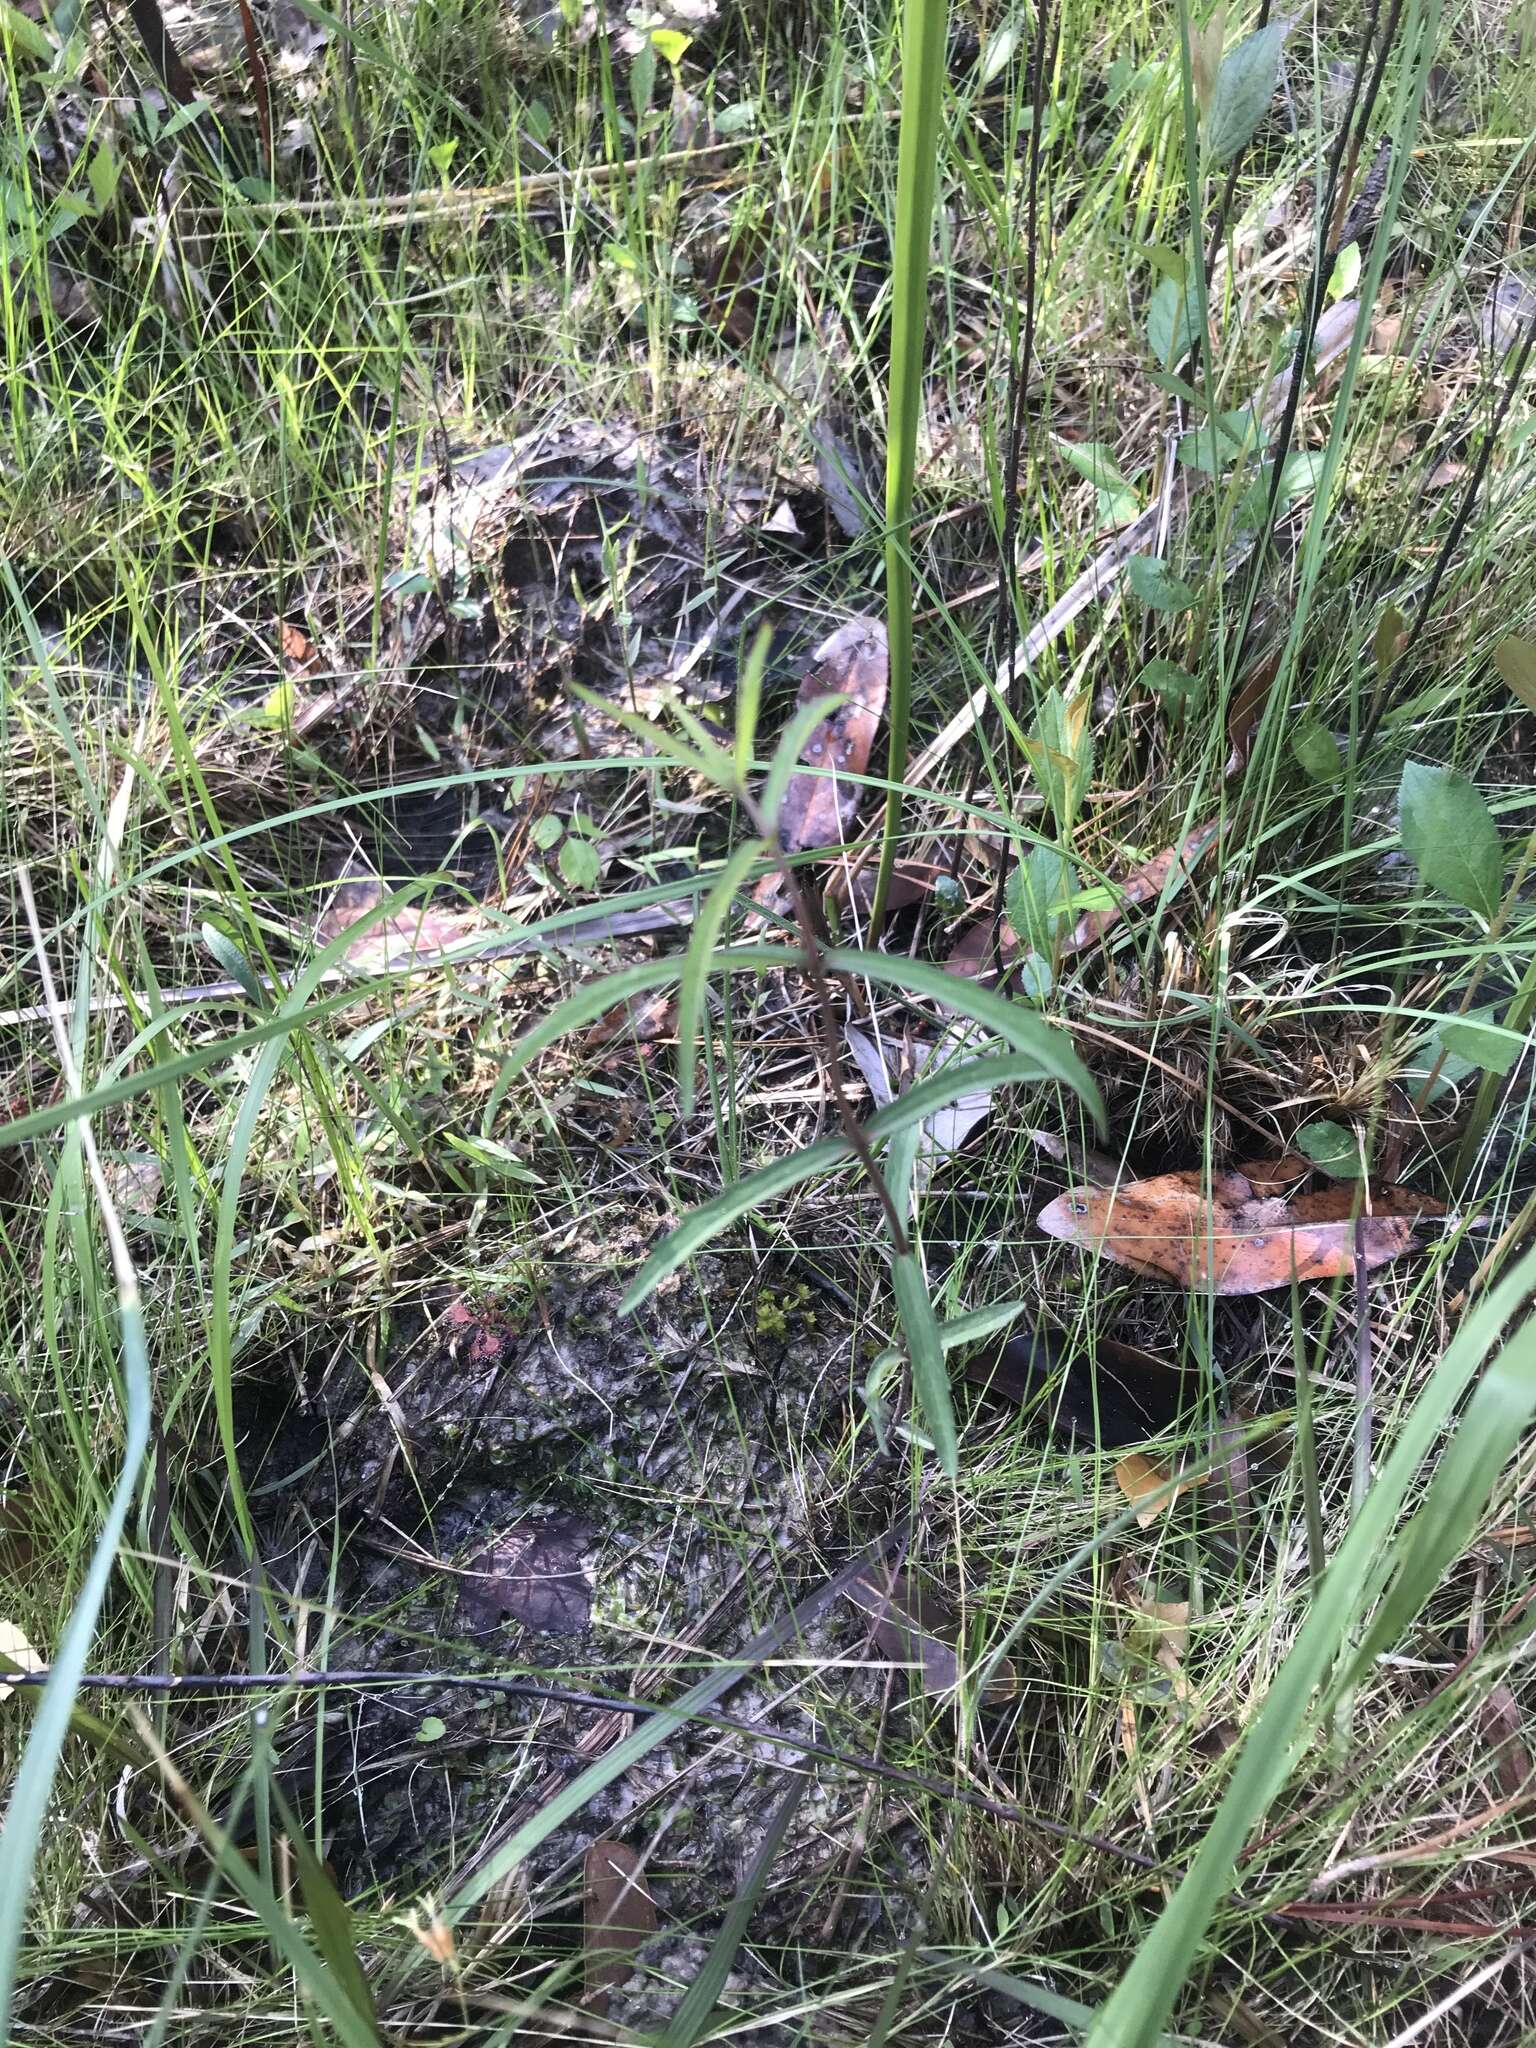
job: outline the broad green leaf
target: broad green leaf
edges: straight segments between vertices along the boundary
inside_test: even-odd
[[[1135,595],[1151,609],[1161,612],[1180,612],[1191,608],[1196,603],[1198,594],[1189,584],[1171,574],[1161,558],[1148,555],[1134,555],[1126,563],[1127,578]]]
[[[1127,481],[1121,472],[1112,451],[1107,444],[1089,441],[1072,442],[1053,435],[1053,444],[1065,460],[1085,479],[1106,490],[1126,489]]]
[[[1491,1022],[1466,1016],[1444,1019],[1438,1027],[1437,1037],[1447,1051],[1473,1067],[1488,1070],[1499,1076],[1507,1075],[1517,1063],[1525,1049],[1525,1037]]]
[[[434,1715],[427,1715],[419,1724],[415,1738],[419,1743],[432,1744],[442,1739],[447,1733],[446,1723],[439,1717]]]
[[[266,998],[259,978],[242,951],[231,937],[206,920],[200,929],[204,943],[227,977],[238,983],[257,1007],[266,1007]]]
[[[1042,700],[1032,738],[1024,742],[1025,750],[1054,816],[1063,833],[1070,831],[1092,776],[1093,752],[1092,737],[1088,727],[1089,697],[1083,690],[1069,703],[1058,689],[1051,689]]]
[[[1336,782],[1343,773],[1343,758],[1339,744],[1327,727],[1315,715],[1304,718],[1291,735],[1290,745],[1294,756],[1309,778],[1317,782]]]
[[[1218,74],[1207,123],[1206,156],[1211,166],[1223,166],[1248,144],[1271,105],[1277,86],[1286,25],[1271,22],[1246,38],[1225,57]]]
[[[103,140],[92,155],[88,166],[87,177],[98,213],[104,213],[113,202],[120,176],[120,163],[109,141]]]
[[[1161,277],[1170,280],[1181,288],[1185,282],[1188,271],[1187,256],[1183,250],[1169,245],[1158,243],[1141,244],[1135,253],[1143,257]]]
[[[1264,446],[1266,437],[1262,422],[1252,409],[1246,407],[1220,414],[1182,436],[1176,446],[1176,458],[1180,463],[1209,475],[1216,475],[1236,461],[1256,452]]]
[[[1055,978],[1049,958],[1037,951],[1031,949],[1020,962],[1017,971],[1017,985],[1023,998],[1042,1005],[1049,997],[1055,984]]]
[[[635,54],[632,60],[629,80],[631,100],[637,118],[643,123],[651,104],[657,63],[656,51],[648,39]]]
[[[0,0],[0,47],[8,38],[25,54],[50,65],[56,53],[54,41],[44,29],[13,5],[10,0]]]
[[[1154,658],[1145,665],[1137,679],[1140,684],[1155,691],[1168,703],[1192,703],[1203,693],[1203,685],[1200,679],[1175,662],[1164,658]]]
[[[1000,25],[992,34],[983,54],[980,69],[979,83],[983,89],[992,84],[1013,60],[1024,31],[1024,22],[1021,15]]]
[[[538,850],[547,852],[553,848],[563,836],[564,826],[560,817],[553,813],[547,812],[538,817],[532,826],[530,835],[533,846]]]
[[[1147,340],[1153,355],[1160,368],[1171,371],[1189,352],[1196,336],[1198,314],[1190,299],[1187,282],[1164,276],[1155,288],[1149,304],[1147,320]]]
[[[1362,1173],[1362,1163],[1359,1144],[1354,1132],[1331,1120],[1317,1120],[1302,1128],[1297,1137],[1297,1148],[1315,1165],[1333,1178],[1358,1179]]]
[[[1308,495],[1315,490],[1322,475],[1325,458],[1320,451],[1295,451],[1287,456],[1283,465],[1276,500],[1277,515],[1295,498]],[[1261,526],[1267,513],[1274,469],[1273,464],[1266,464],[1238,502],[1234,516],[1239,526],[1252,530]]]
[[[1396,606],[1389,604],[1383,612],[1373,637],[1373,657],[1378,681],[1383,680],[1406,642],[1407,622]]]
[[[1519,701],[1529,709],[1536,710],[1536,643],[1514,635],[1507,637],[1495,647],[1492,658],[1498,673]]]
[[[652,46],[667,63],[675,69],[691,45],[692,38],[678,29],[660,27],[651,29],[650,38]]]
[[[1405,764],[1397,797],[1404,848],[1418,867],[1425,886],[1491,920],[1503,894],[1503,853],[1496,826],[1483,797],[1466,775],[1455,769],[1411,761]]]
[[[1005,891],[1008,920],[1026,949],[1048,957],[1053,952],[1056,934],[1071,915],[1079,880],[1071,864],[1056,847],[1036,843],[1015,866]]]
[[[588,839],[571,834],[562,841],[557,858],[557,862],[562,878],[570,889],[577,891],[590,891],[596,888],[601,872],[601,862],[598,850]]]
[[[1339,251],[1328,286],[1328,297],[1333,303],[1348,298],[1358,285],[1362,267],[1361,251],[1358,241],[1352,241]]]

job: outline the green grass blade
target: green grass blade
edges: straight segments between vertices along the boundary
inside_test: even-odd
[[[1316,1695],[1362,1609],[1396,1563],[1403,1594],[1383,1612],[1395,1631],[1421,1603],[1430,1547],[1461,1542],[1471,1527],[1464,1514],[1476,1512],[1463,1487],[1475,1447],[1441,1462],[1447,1490],[1430,1489],[1443,1514],[1454,1497],[1458,1521],[1438,1527],[1432,1540],[1414,1536],[1417,1568],[1411,1581],[1403,1576],[1405,1535],[1397,1529],[1402,1502],[1461,1397],[1505,1325],[1536,1286],[1536,1251],[1530,1251],[1506,1280],[1474,1309],[1404,1420],[1399,1439],[1316,1591],[1312,1608],[1274,1680],[1240,1754],[1225,1794],[1189,1868],[1092,2027],[1087,2048],[1152,2048],[1198,1955],[1210,1918],[1230,1886],[1237,1855],[1285,1782],[1305,1741]],[[1507,1433],[1517,1410],[1523,1422],[1536,1399],[1535,1333],[1528,1320],[1511,1342],[1492,1405],[1498,1428]],[[1374,1654],[1385,1642],[1375,1628],[1369,1636]]]
[[[910,534],[918,427],[922,408],[927,292],[944,78],[947,0],[904,0],[901,41],[901,106],[893,270],[891,348],[887,420],[885,556],[889,658],[888,738],[888,792],[870,927],[872,943],[879,943],[902,821],[902,791],[910,729],[913,670],[913,588]]]
[[[780,1158],[732,1182],[686,1216],[650,1254],[620,1303],[626,1314],[643,1302],[660,1282],[733,1222],[813,1175],[854,1157],[854,1148],[845,1137],[833,1136]],[[872,1145],[893,1137],[964,1094],[1046,1078],[1032,1054],[1014,1053],[949,1064],[940,1073],[919,1083],[870,1118],[863,1128]]]
[[[942,1471],[950,1480],[959,1477],[959,1443],[941,1334],[920,1260],[915,1252],[909,1250],[893,1259],[892,1278],[897,1307],[908,1348],[914,1397],[933,1440]]]
[[[762,840],[754,838],[735,850],[700,907],[685,957],[679,991],[677,1021],[677,1056],[679,1116],[693,1115],[696,1084],[696,1052],[709,977],[714,969],[714,950],[734,899],[765,850]]]

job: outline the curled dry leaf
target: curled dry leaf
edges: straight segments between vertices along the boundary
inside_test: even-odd
[[[1218,837],[1219,821],[1211,820],[1194,829],[1180,844],[1163,851],[1116,885],[1118,902],[1110,908],[1085,914],[1061,945],[1061,956],[1068,957],[1100,941],[1120,920],[1127,909],[1160,897],[1172,878],[1175,885],[1187,876],[1202,853]]]
[[[673,1035],[676,1023],[676,999],[670,992],[652,992],[633,996],[604,1013],[588,1031],[583,1041],[583,1050],[589,1053],[599,1050],[617,1039],[645,1047]]]
[[[631,1970],[633,1955],[658,1928],[657,1908],[645,1885],[638,1856],[630,1847],[616,1841],[603,1840],[589,1846],[584,1861],[585,1990],[588,2009],[605,2005],[609,1991],[624,1982]]]
[[[279,650],[286,673],[295,679],[314,674],[322,665],[322,657],[309,635],[301,628],[282,620],[278,631]]]
[[[542,1522],[521,1524],[508,1531],[468,1565],[459,1596],[459,1613],[476,1632],[490,1631],[507,1618],[549,1633],[576,1634],[586,1629],[591,1613],[592,1585],[585,1568],[591,1538],[590,1527],[576,1516],[555,1515]]]
[[[981,1351],[966,1363],[965,1379],[991,1396],[1026,1408],[1039,1407],[1042,1423],[1065,1440],[1080,1439],[1113,1449],[1145,1441],[1173,1422],[1185,1401],[1184,1377],[1179,1370],[1141,1349],[1093,1332],[1074,1339],[1042,1326],[1010,1337],[995,1352]]]
[[[841,845],[856,817],[863,792],[859,783],[841,778],[862,776],[867,769],[888,688],[888,650],[884,625],[873,619],[855,618],[836,630],[816,649],[812,666],[800,684],[797,701],[801,707],[827,695],[841,695],[847,700],[812,731],[800,754],[805,771],[789,776],[777,823],[781,847],[788,853]],[[783,908],[787,899],[780,873],[765,875],[754,890],[754,901],[766,907]]]
[[[958,1652],[959,1624],[947,1601],[937,1592],[920,1586],[906,1574],[883,1567],[872,1567],[853,1581],[846,1596],[872,1619],[872,1641],[882,1656],[893,1663],[920,1666],[923,1691],[930,1695],[953,1691],[961,1671]],[[1017,1692],[1017,1677],[1010,1661],[1001,1661],[982,1699],[988,1707],[1003,1704]]]
[[[1357,1246],[1368,1269],[1386,1263],[1411,1247],[1414,1219],[1444,1212],[1433,1200],[1402,1189],[1374,1190],[1369,1213],[1350,1220],[1354,1190],[1338,1186],[1287,1200],[1257,1195],[1249,1178],[1236,1172],[1214,1174],[1207,1194],[1200,1171],[1191,1170],[1124,1184],[1117,1189],[1075,1188],[1048,1204],[1037,1220],[1042,1229],[1146,1275],[1193,1289],[1227,1295],[1251,1294],[1304,1281],[1332,1278],[1353,1271]]]

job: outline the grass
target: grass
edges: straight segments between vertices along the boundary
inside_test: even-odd
[[[783,2040],[1023,2038],[1516,2042],[1527,2030],[1529,1343],[1532,719],[1490,657],[1536,624],[1523,558],[1536,507],[1530,379],[1483,334],[1489,290],[1529,274],[1530,22],[1405,3],[1357,154],[1336,159],[1352,203],[1389,134],[1372,234],[1326,276],[1329,172],[1362,23],[1302,21],[1236,170],[1211,160],[1202,8],[1052,9],[1030,246],[1034,17],[954,7],[937,104],[911,119],[893,15],[847,0],[701,26],[687,46],[613,28],[544,44],[480,0],[342,19],[306,5],[316,44],[274,65],[274,133],[299,145],[268,171],[241,61],[198,75],[211,112],[169,118],[125,25],[10,25],[1,178],[4,860],[29,872],[61,1002],[58,1044],[18,896],[0,973],[1,1613],[54,1672],[0,1704],[9,1803],[0,1858],[0,1976],[16,2041],[127,2026],[153,2039],[507,2039],[583,2030],[581,1855],[604,1832],[643,1852],[662,1936],[613,2018],[652,2040],[773,2022]],[[890,913],[876,969],[858,897],[832,932],[837,1012],[888,1050],[943,1028],[937,964],[1045,855],[1077,874],[1018,1028],[1076,1050],[1107,1107],[1106,1141],[1056,1085],[1019,1079],[955,1160],[884,1154],[914,1243],[897,1298],[877,1197],[840,1142],[814,992],[744,904],[764,823],[716,785],[770,764],[801,653],[844,617],[891,608],[893,766],[866,778],[865,844],[954,870],[957,896]],[[1363,1134],[1378,1177],[1442,1195],[1451,1222],[1373,1279],[1230,1302],[1178,1295],[1036,1234],[1031,1219],[1073,1177],[1031,1133],[1150,1172],[1263,1158],[1321,1118]],[[1189,1369],[1202,1395],[1151,1451],[1209,1475],[1140,1527],[1102,1447],[953,1382],[953,1481],[931,1446],[945,1324],[1016,1298],[1045,1313],[1074,1357],[1109,1332]],[[451,1577],[520,1517],[577,1512],[595,1529],[593,1635],[473,1639]],[[1279,483],[1239,460],[1184,499],[1178,442],[1290,364],[1309,295],[1365,305],[1303,396]],[[960,1690],[910,1698],[835,1576],[885,1539],[949,1604]],[[468,1491],[420,1406],[466,1369],[440,1333],[452,1301],[515,1333],[516,1381],[473,1426],[507,1431]],[[1500,834],[1499,900],[1469,910],[1395,801],[1409,759],[1470,777]],[[1026,662],[1009,655],[1108,543],[1104,461],[1182,593],[1165,608],[1118,580]],[[429,562],[418,508],[450,501],[454,457],[539,436],[515,504]],[[284,1677],[357,1667],[501,1675],[639,1702],[629,1728],[561,1703]],[[1215,848],[1089,949],[1066,941],[1093,896],[1213,817]],[[568,940],[618,901],[711,903],[696,931]],[[262,1672],[271,1695],[78,1689],[79,1674]],[[1208,338],[1159,366],[1148,317],[1182,261]],[[388,877],[368,927],[309,937],[348,860]],[[1448,1050],[1436,1020],[1492,1014],[1519,1039],[1506,1073]],[[682,978],[683,1011],[646,1044],[601,1020]],[[715,784],[645,734],[700,748],[742,743]],[[703,1719],[711,1705],[777,1732],[777,1750]],[[539,1407],[548,1357],[566,1360],[562,1415]],[[456,958],[411,957],[418,915]],[[925,752],[978,689],[975,726]],[[1018,1693],[981,1704],[1003,1655]],[[680,676],[701,726],[668,722]]]

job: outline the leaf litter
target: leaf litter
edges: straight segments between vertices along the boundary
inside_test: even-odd
[[[1206,1177],[1197,1169],[1128,1182],[1111,1189],[1085,1186],[1071,1189],[1048,1204],[1036,1218],[1040,1229],[1142,1274],[1197,1291],[1242,1295],[1352,1273],[1358,1256],[1368,1270],[1391,1261],[1413,1246],[1415,1221],[1443,1214],[1443,1204],[1401,1188],[1372,1189],[1355,1216],[1356,1195],[1344,1186],[1286,1197],[1258,1195],[1249,1177],[1233,1170]]]

